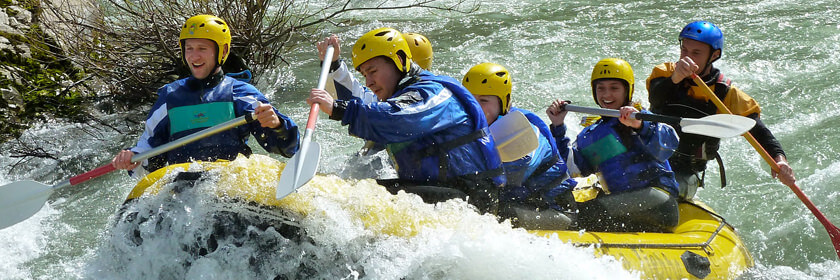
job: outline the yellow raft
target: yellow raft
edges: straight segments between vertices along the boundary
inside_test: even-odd
[[[542,236],[556,236],[561,240],[580,246],[594,246],[597,255],[609,255],[621,260],[625,268],[642,272],[642,279],[732,279],[754,265],[754,261],[744,244],[732,227],[706,205],[697,201],[689,203],[684,201],[679,204],[680,220],[673,233],[624,233],[533,230],[528,232]]]
[[[680,221],[673,233],[624,232],[620,233],[600,232],[531,230],[532,234],[558,239],[580,246],[594,246],[596,256],[612,256],[621,261],[626,269],[640,272],[642,279],[732,279],[754,265],[754,260],[733,227],[706,205],[697,201],[680,203]],[[357,203],[347,209],[361,218],[367,228],[379,233],[396,236],[409,237],[428,227],[457,223],[457,218],[445,217],[431,217],[416,209],[401,209],[405,204],[397,203],[407,195],[392,195],[371,180],[362,181],[354,187],[371,185],[364,200],[350,197],[359,190],[347,191],[346,182],[334,176],[317,176],[299,191],[279,200],[274,199],[274,191],[284,164],[266,156],[254,155],[249,159],[243,158],[230,162],[203,162],[172,165],[149,174],[139,182],[127,197],[128,201],[147,195],[157,194],[177,173],[185,171],[199,171],[217,174],[217,195],[256,203],[269,208],[280,208],[304,215],[316,208],[309,203],[313,195],[328,193],[332,195],[345,196]]]

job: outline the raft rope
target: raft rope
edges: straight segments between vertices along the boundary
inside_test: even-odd
[[[699,208],[704,211],[717,218],[720,222],[717,228],[705,242],[701,243],[676,243],[654,244],[623,243],[571,243],[575,246],[579,246],[580,247],[594,245],[597,247],[610,248],[700,248],[707,252],[712,241],[717,237],[719,233],[725,226],[729,225],[722,216],[692,202],[684,201],[687,203]]]

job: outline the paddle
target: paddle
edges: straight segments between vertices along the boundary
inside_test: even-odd
[[[831,223],[825,216],[802,191],[794,182],[788,186],[822,224],[828,233],[835,249],[835,252],[840,259],[840,229]],[[697,74],[691,74],[694,81],[712,101],[720,111],[730,114],[732,113]],[[777,172],[781,171],[777,163],[749,132],[743,135],[751,145],[762,157],[769,165],[773,171]]]
[[[0,229],[16,224],[32,216],[40,210],[54,190],[61,188],[78,184],[103,175],[115,170],[111,163],[73,177],[58,184],[51,186],[30,180],[11,183],[0,187]],[[256,118],[252,113],[205,129],[176,140],[154,148],[146,152],[134,155],[131,159],[132,162],[139,162],[220,132],[252,121]]]
[[[503,162],[510,162],[521,158],[533,152],[539,146],[538,136],[525,115],[521,112],[517,111],[513,111],[496,120],[489,128],[491,134],[494,139],[495,146]]]
[[[311,106],[304,136],[301,143],[299,151],[289,160],[281,175],[280,180],[276,189],[276,199],[280,199],[290,194],[313,178],[318,166],[320,154],[320,145],[316,142],[311,142],[311,136],[318,118],[319,107],[318,103],[313,103]],[[317,88],[324,90],[334,51],[333,46],[328,46],[323,61]]]
[[[656,114],[642,113],[635,113],[631,116],[636,119],[649,121],[666,123],[680,126],[683,132],[688,133],[718,138],[726,138],[738,136],[750,130],[755,124],[754,120],[746,117],[734,115],[722,114],[717,114],[704,117],[699,119],[689,118],[683,118]],[[569,111],[613,117],[619,117],[621,113],[617,110],[585,107],[570,105],[565,105],[565,110]]]

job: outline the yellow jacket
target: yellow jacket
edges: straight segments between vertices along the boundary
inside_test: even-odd
[[[751,97],[733,85],[730,85],[729,89],[726,95],[722,98],[722,102],[735,114],[745,116],[755,113],[760,114],[761,109],[758,103]],[[646,81],[646,85],[649,92],[651,91],[650,84],[651,80],[662,77],[670,77],[673,73],[675,68],[675,64],[671,62],[667,62],[656,66]],[[687,96],[703,102],[709,102],[710,98],[696,85],[692,83],[687,92]],[[705,81],[710,88],[714,91],[716,85],[719,82],[729,83],[728,79],[723,78],[722,74],[712,78],[718,80]],[[719,110],[715,113],[719,113],[726,113]]]

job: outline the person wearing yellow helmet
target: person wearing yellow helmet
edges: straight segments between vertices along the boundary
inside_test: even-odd
[[[407,42],[414,61],[417,65],[426,70],[430,70],[433,62],[433,52],[432,45],[428,38],[421,34],[415,33],[403,33],[404,36]]]
[[[530,124],[529,128],[537,135],[538,146],[535,150],[524,157],[503,163],[507,184],[500,197],[501,208],[499,217],[511,219],[514,225],[532,229],[566,229],[572,224],[575,216],[575,206],[570,190],[576,184],[569,177],[565,163],[560,157],[554,138],[545,122],[533,112],[511,106],[511,96],[513,84],[510,73],[504,66],[494,63],[481,63],[470,68],[461,80],[464,87],[469,90],[479,103],[489,124],[492,124],[510,112],[520,112],[525,116]]]
[[[631,106],[634,84],[633,70],[625,60],[614,58],[600,60],[593,68],[590,78],[593,98],[599,107],[620,110],[620,117],[603,117],[593,124],[584,128],[577,136],[574,145],[569,145],[564,119],[567,112],[563,108],[570,102],[557,99],[546,110],[551,122],[551,128],[562,157],[565,158],[572,176],[598,175],[602,192],[595,199],[579,203],[578,226],[587,230],[602,231],[667,231],[677,224],[679,216],[677,205],[677,184],[667,159],[671,156],[679,141],[674,129],[666,124],[637,120],[629,116],[639,110]]]
[[[328,86],[327,91],[335,94],[339,99],[348,99],[354,97],[358,97],[365,103],[378,102],[378,98],[371,91],[366,88],[347,71],[333,71],[328,74]],[[416,33],[402,33],[407,43],[412,56],[412,60],[420,67],[427,70],[431,69],[433,58],[432,44],[426,36]],[[359,151],[359,155],[372,155],[384,149],[383,145],[375,143],[371,141],[366,141],[365,146]],[[325,51],[328,45],[337,46],[337,37],[333,35],[326,38],[317,44],[318,50],[322,60]],[[334,83],[349,85],[352,90],[336,91]],[[333,70],[337,70],[340,65],[337,61],[339,58],[335,57],[332,64]],[[337,96],[339,94],[343,94],[343,96]]]
[[[158,97],[145,123],[146,128],[136,145],[117,154],[112,161],[115,168],[133,171],[152,171],[169,164],[188,162],[194,160],[233,160],[238,154],[251,155],[251,150],[247,144],[250,133],[268,151],[290,157],[297,152],[299,135],[297,126],[292,120],[276,111],[262,93],[253,86],[225,75],[221,68],[230,53],[231,29],[225,21],[213,15],[197,15],[186,20],[179,35],[182,60],[190,70],[190,76],[165,85],[158,90]],[[257,121],[206,137],[143,162],[131,162],[131,156],[141,153],[201,130],[253,112]]]
[[[721,58],[724,41],[723,33],[719,27],[709,21],[695,21],[685,26],[679,34],[680,56],[676,62],[665,62],[654,67],[646,83],[652,112],[665,115],[695,118],[699,118],[714,114],[727,113],[717,108],[693,80],[692,74],[697,74],[732,113],[752,118],[756,121],[756,125],[749,131],[763,148],[771,155],[779,166],[780,172],[771,171],[771,175],[786,185],[793,185],[796,179],[792,168],[788,162],[782,146],[760,118],[761,108],[755,100],[738,88],[717,68],[711,64]],[[681,141],[677,150],[670,160],[680,186],[680,196],[685,199],[692,199],[698,188],[704,186],[706,165],[709,160],[716,159],[720,168],[721,188],[726,185],[723,162],[718,152],[720,139],[684,133],[678,129]]]
[[[346,69],[340,69],[343,63],[338,56],[334,56],[331,66],[331,70],[328,76],[328,81],[333,81],[333,87],[328,89],[336,98],[347,100],[355,97],[360,99],[365,103],[369,103],[378,101],[378,97],[361,83]],[[433,58],[433,54],[431,42],[423,35],[416,33],[403,33],[406,42],[413,62],[422,69],[429,70],[432,64]],[[332,35],[317,43],[317,48],[321,61],[328,46],[333,46],[336,50],[336,54],[340,51],[339,40],[336,35]],[[335,90],[334,84],[340,84],[339,88],[348,89],[339,91]]]
[[[498,206],[498,192],[505,181],[502,172],[500,159],[492,138],[488,134],[486,121],[480,107],[465,88],[453,78],[435,75],[414,64],[408,45],[400,32],[391,28],[379,28],[366,33],[355,42],[351,50],[353,66],[365,79],[365,90],[371,91],[376,97],[375,101],[367,102],[348,92],[364,89],[359,85],[341,83],[348,79],[334,79],[338,100],[324,90],[312,89],[306,103],[318,103],[324,112],[348,127],[350,134],[363,139],[386,145],[395,165],[399,179],[394,181],[380,181],[393,192],[400,190],[417,193],[429,203],[445,199],[444,193],[465,197],[482,212],[495,213]],[[331,68],[334,76],[349,75],[348,69],[341,60],[335,59]],[[331,44],[338,54],[340,40],[334,35],[318,45],[320,50]]]

